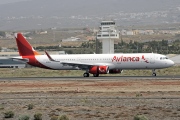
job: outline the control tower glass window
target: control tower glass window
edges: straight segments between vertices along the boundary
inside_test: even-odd
[[[104,22],[102,23],[100,24],[102,25],[115,25],[115,22]]]

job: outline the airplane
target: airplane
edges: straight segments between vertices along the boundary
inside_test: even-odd
[[[31,45],[22,34],[23,33],[15,33],[15,36],[18,49],[19,53],[20,56],[11,58],[14,60],[16,60],[24,62],[36,67],[55,70],[83,70],[86,72],[82,75],[85,77],[89,77],[92,73],[94,77],[98,77],[101,74],[120,74],[123,70],[136,69],[148,69],[152,70],[152,76],[156,76],[156,74],[155,70],[158,69],[166,68],[170,67],[174,65],[174,62],[164,55],[160,54],[152,53],[128,53],[106,54],[74,54],[54,55],[50,55],[46,50],[44,55],[40,55]]]

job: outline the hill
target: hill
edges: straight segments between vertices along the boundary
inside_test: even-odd
[[[179,8],[180,4],[180,0],[172,0],[174,1],[166,0],[153,0],[149,1],[139,0],[127,0],[129,1],[121,0],[93,0],[89,1],[81,0],[55,0],[51,1],[47,0],[26,0],[28,1],[23,1],[10,3],[6,4],[0,4],[0,30],[10,30],[33,29],[41,29],[54,27],[58,27],[62,28],[70,27],[99,26],[99,22],[104,19],[115,19],[118,25],[132,25],[153,24],[168,23],[172,23],[180,21],[180,10]]]

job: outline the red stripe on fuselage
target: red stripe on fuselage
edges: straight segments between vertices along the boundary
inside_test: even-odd
[[[33,66],[47,69],[53,69],[51,68],[46,66],[39,62],[35,57],[36,56],[23,56],[21,57],[29,59],[28,65],[29,64]]]

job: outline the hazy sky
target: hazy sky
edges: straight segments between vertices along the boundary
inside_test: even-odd
[[[16,2],[23,1],[27,1],[25,0],[0,0],[0,4],[3,4]]]

